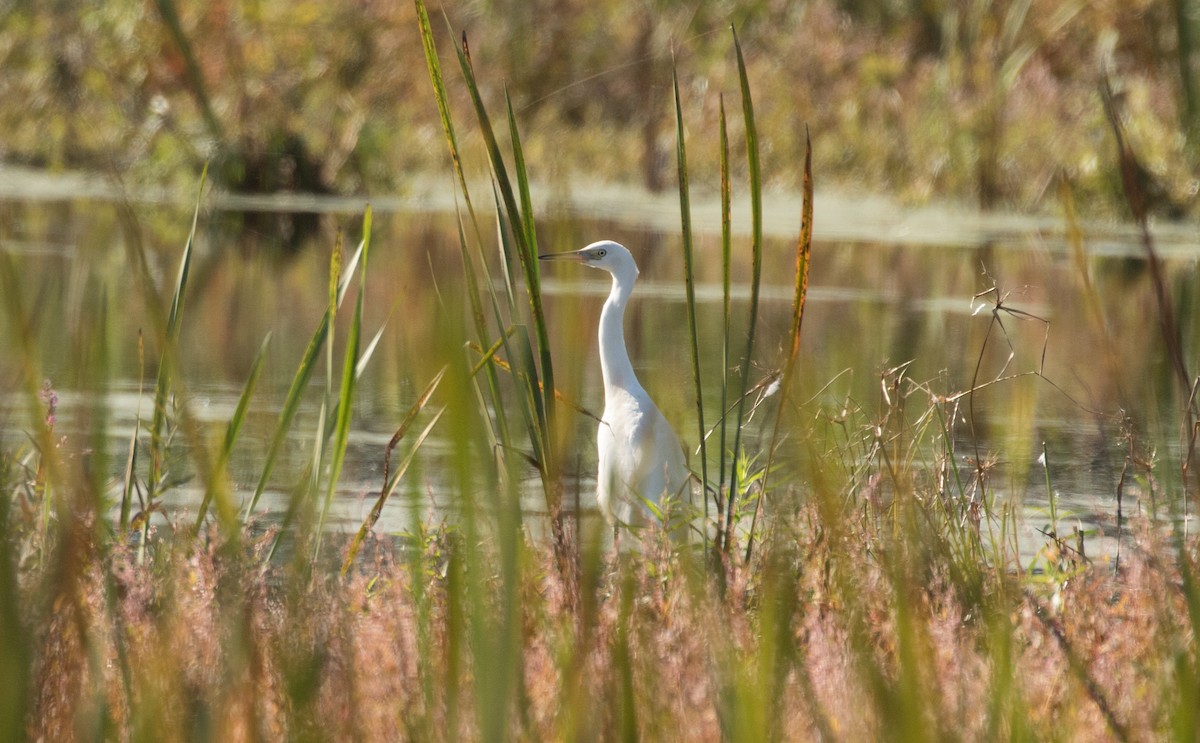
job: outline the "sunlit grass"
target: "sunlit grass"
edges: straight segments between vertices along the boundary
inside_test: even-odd
[[[1051,384],[1028,359],[1045,353],[1044,323],[988,290],[958,374],[925,382],[900,358],[860,386],[811,377],[801,350],[810,269],[827,258],[814,249],[810,162],[785,311],[759,314],[766,246],[761,229],[762,185],[750,75],[735,40],[746,154],[746,183],[734,183],[725,111],[720,114],[721,197],[727,216],[733,191],[744,187],[754,207],[750,239],[735,243],[727,217],[713,265],[703,268],[688,225],[691,178],[683,101],[676,88],[676,138],[688,331],[670,340],[687,349],[697,427],[683,432],[690,449],[708,436],[697,469],[717,504],[699,523],[710,540],[685,546],[656,528],[624,535],[636,548],[617,554],[566,511],[569,405],[551,372],[552,345],[536,261],[538,235],[517,118],[506,105],[506,132],[494,132],[465,45],[455,51],[494,182],[492,199],[469,198],[466,178],[456,178],[463,206],[456,225],[461,280],[435,274],[437,311],[426,314],[396,298],[387,328],[369,335],[381,246],[366,207],[358,248],[347,256],[340,238],[331,249],[325,290],[310,300],[316,328],[289,369],[279,408],[259,427],[265,450],[244,490],[234,491],[229,471],[269,354],[266,337],[252,362],[230,421],[213,432],[197,421],[182,353],[203,185],[176,271],[158,273],[139,242],[128,255],[150,319],[145,357],[156,361],[149,424],[134,425],[132,458],[106,452],[105,417],[95,418],[86,452],[55,430],[53,387],[42,382],[37,292],[25,291],[20,262],[0,246],[5,338],[29,436],[0,455],[0,662],[0,729],[5,739],[636,739],[1012,739],[1191,738],[1197,725],[1195,635],[1200,609],[1192,538],[1179,521],[1130,516],[1120,570],[1091,548],[1097,535],[1068,530],[1055,494],[1058,452],[1043,442],[1039,475],[1050,507],[1048,527],[1034,556],[1019,543],[1020,504],[997,497],[995,458],[1030,453],[990,451],[988,441],[1034,442],[1031,384]],[[406,332],[425,341],[409,363],[411,399],[395,409],[366,521],[351,535],[332,534],[324,522],[344,474],[361,378],[385,355],[398,314]],[[1186,504],[1179,468],[1129,444],[1130,489]],[[453,168],[463,159],[429,17],[418,2],[419,30]],[[693,282],[721,263],[721,333],[701,335]],[[420,518],[403,534],[378,534],[374,527],[401,488]],[[163,499],[195,477],[202,483],[198,514],[164,512]],[[260,498],[283,477],[288,497],[284,518],[263,528]],[[106,339],[112,328],[103,293],[96,293],[87,322]],[[126,463],[117,488],[92,466],[106,457]],[[1106,309],[1083,266],[1089,310],[1103,328]],[[733,272],[749,275],[748,300],[733,312]],[[525,514],[521,491],[540,489],[545,515]],[[410,481],[421,467],[437,468],[438,494]],[[103,390],[110,368],[96,350],[89,383]],[[778,348],[761,340],[768,316],[781,328]],[[985,414],[983,396],[1014,408],[1011,416]],[[290,445],[299,471],[276,470]],[[357,280],[353,313],[341,308]],[[443,451],[424,457],[436,435]],[[155,276],[175,276],[165,293]],[[1012,430],[985,438],[984,426]]]

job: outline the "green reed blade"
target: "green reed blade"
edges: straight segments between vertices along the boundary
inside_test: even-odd
[[[708,486],[707,447],[705,439],[705,425],[695,298],[695,286],[692,231],[686,146],[677,71],[674,67],[672,77],[676,117],[677,161],[681,216],[681,230],[692,364],[693,377],[700,443],[700,461],[702,492],[704,507],[704,548],[707,553],[708,523],[709,519],[707,490]]]
[[[208,93],[208,88],[199,61],[196,56],[192,45],[185,32],[177,9],[173,0],[155,0],[155,5],[163,22],[166,26],[182,57],[189,91],[197,103],[210,135],[218,142],[224,140],[224,130],[216,114]]]
[[[389,481],[385,474],[385,485],[374,505],[350,544],[339,573],[344,576],[348,571],[366,537],[374,527],[382,513],[382,509],[411,465],[420,449],[446,410],[444,406],[436,411],[432,418],[416,439],[412,448],[398,466],[394,475]],[[410,416],[421,409],[428,400],[427,394],[410,411]],[[444,367],[432,384],[434,388],[445,371]],[[432,395],[432,389],[427,388],[427,393]]]
[[[541,393],[543,411],[540,417],[545,451],[552,452],[554,437],[551,428],[555,422],[554,384],[548,337],[540,289],[540,269],[538,257],[534,215],[523,151],[512,105],[506,91],[506,108],[514,159],[514,166],[521,203],[521,212],[523,219],[519,226],[524,236],[524,240],[518,240],[517,245],[525,277],[527,290],[541,364]],[[553,463],[547,463],[543,466],[554,468]],[[519,225],[513,225],[514,232]],[[531,372],[536,375],[536,369]]]
[[[207,178],[208,164],[206,163],[201,173],[190,230],[180,264],[167,323],[167,331],[173,338],[178,336],[187,282],[189,276],[201,202]]]
[[[46,421],[43,407],[39,397],[41,376],[37,367],[38,354],[31,324],[27,319],[22,298],[22,285],[20,276],[10,254],[5,249],[0,252],[0,298],[9,317],[9,324],[16,344],[29,420],[35,431],[32,437],[42,464],[46,471],[44,483],[47,489],[47,506],[51,489],[65,484],[62,471],[63,464],[51,430]]]
[[[328,335],[331,320],[332,310],[327,308],[310,340],[287,393],[276,427],[271,439],[256,488],[243,513],[243,519],[248,519],[255,508],[266,487],[281,449],[291,431],[291,424],[301,404],[301,399],[316,366],[320,350]]]
[[[520,258],[524,272],[535,334],[539,345],[538,352],[542,365],[541,374],[547,383],[542,387],[552,389],[553,372],[539,287],[536,247],[528,242],[526,231],[520,228],[525,224],[512,183],[478,87],[469,55],[465,49],[465,38],[463,47],[456,47],[458,57],[484,140],[495,183],[499,190],[501,200],[511,233],[516,241],[517,254]],[[549,421],[553,420],[553,396],[538,395],[541,400],[536,420],[538,425],[532,434],[541,436],[548,441]],[[523,166],[519,138],[514,135],[512,143],[520,164],[517,170],[518,188],[528,190],[528,178]],[[539,457],[543,470],[542,474],[549,486],[551,478],[547,458]],[[508,107],[510,131],[515,132],[511,106]],[[532,382],[537,382],[537,367],[530,370]]]
[[[180,262],[179,269],[163,335],[155,392],[151,431],[150,474],[148,480],[149,496],[152,500],[157,493],[164,459],[167,454],[163,450],[162,429],[165,424],[167,399],[171,386],[171,359],[173,355],[173,345],[177,342],[188,279],[190,271],[199,213],[207,177],[208,167],[207,162],[202,171],[198,188],[191,227]]]
[[[387,489],[387,485],[389,481],[391,454],[395,447],[404,436],[418,415],[425,407],[445,375],[448,367],[443,366],[425,388],[421,394],[407,412],[385,449],[383,473],[383,481],[384,485],[381,492]]]
[[[530,429],[530,441],[533,451],[533,455],[543,479],[547,478],[547,468],[544,447],[546,440],[540,427],[545,414],[542,405],[543,398],[537,386],[536,370],[531,341],[527,326],[521,324],[515,326],[515,336],[512,341],[515,345],[511,359],[511,370],[520,392],[521,408]],[[552,498],[551,491],[547,489],[548,506],[552,505],[548,500]]]
[[[356,268],[367,250],[368,241],[365,237],[359,243],[349,261],[340,265],[333,275],[338,276],[336,294],[336,305],[340,307],[350,284],[353,280]],[[340,240],[336,253],[340,259],[342,255]],[[371,208],[368,204],[367,211]]]
[[[471,200],[464,173],[440,63],[426,7],[421,0],[415,2],[424,53],[444,133],[459,186],[466,204],[467,211],[478,238],[479,226]],[[479,342],[488,346],[489,338],[480,298],[481,294],[473,263],[470,257],[461,217],[458,221],[460,247],[472,310]],[[491,296],[496,322],[501,323],[500,314],[487,263],[480,251],[477,256],[483,273],[484,283]],[[489,383],[494,381],[495,373],[489,372]],[[493,383],[493,398],[497,400],[495,387]]]
[[[807,292],[813,228],[813,192],[811,139],[806,128],[806,150],[803,174],[801,227],[796,250],[796,269],[791,324],[789,334],[789,351],[782,376],[777,410],[767,455],[766,466],[761,487],[765,494],[781,432],[781,422],[785,411],[799,349],[802,322]],[[759,498],[747,538],[745,558],[748,563],[751,557],[754,541],[754,535],[764,498]]]
[[[254,492],[243,513],[243,519],[247,520],[257,504],[268,483],[277,459],[290,431],[292,421],[299,409],[302,397],[314,372],[322,346],[332,337],[332,325],[339,304],[344,295],[341,278],[342,256],[342,242],[340,233],[330,261],[330,277],[329,304],[311,338],[291,383],[266,455],[261,473]],[[365,282],[365,254],[369,244],[367,240],[370,227],[370,205],[364,213],[364,239],[351,260],[353,265],[358,263],[360,254],[363,258],[363,278]],[[328,437],[324,422],[318,428],[322,438]],[[375,348],[373,342],[369,350]],[[318,447],[317,452],[324,451]]]
[[[132,501],[136,485],[137,444],[139,439],[142,422],[141,406],[145,380],[145,358],[144,337],[140,328],[137,335],[137,352],[139,376],[138,381],[138,390],[134,424],[134,429],[130,439],[129,448],[124,475],[123,489],[119,521],[119,526],[122,533],[129,531]]]
[[[504,208],[498,186],[493,181],[492,194],[496,212],[496,226],[497,242],[500,253],[502,275],[509,321],[514,321],[519,313],[519,306],[516,299],[517,287],[513,272],[515,266],[520,264],[519,249],[513,245],[514,238],[506,227],[503,215]]]
[[[731,349],[731,276],[732,254],[731,189],[729,146],[726,115],[723,93],[719,100],[720,177],[722,276],[722,299],[723,305],[721,403],[719,423],[719,470],[716,497],[718,521],[723,519],[726,498],[722,497],[721,491],[724,486],[727,460],[726,440],[729,390],[729,376]]]
[[[533,454],[532,458],[546,487],[547,507],[552,508],[552,491],[543,454],[546,440],[545,431],[546,414],[543,397],[538,388],[537,372],[530,345],[528,329],[524,324],[514,324],[507,333],[501,335],[499,342],[506,355],[512,362],[507,369],[518,391],[519,408],[527,429]],[[502,261],[504,265],[510,317],[519,316],[519,311],[515,298],[514,282],[508,268],[513,261],[513,253],[519,253],[519,248],[514,247],[501,217],[502,207],[499,194],[494,187],[493,193],[497,209],[497,229]]]
[[[515,320],[518,313],[515,284],[509,270],[514,252],[524,268],[531,310],[546,384],[539,383],[537,366],[527,368],[524,378],[515,377],[518,385],[529,384],[533,394],[519,396],[543,480],[547,486],[552,486],[547,460],[542,451],[553,437],[549,435],[549,422],[553,420],[553,374],[538,282],[536,248],[531,241],[534,234],[531,228],[533,216],[523,158],[510,104],[507,109],[517,164],[518,183],[527,216],[522,216],[509,174],[480,94],[464,36],[462,46],[456,46],[456,55],[480,128],[492,173],[496,195],[500,242],[506,256],[504,263],[509,318]],[[466,191],[456,139],[450,121],[448,100],[426,9],[420,0],[416,0],[418,18],[427,61],[460,186]],[[492,371],[488,372],[496,411],[501,407]],[[481,345],[489,345],[489,340],[480,323],[478,330]],[[493,291],[492,303],[498,322],[501,317]],[[510,235],[516,244],[515,251],[508,241]],[[509,353],[510,358],[520,358],[524,355]],[[478,233],[478,224],[469,210]],[[502,430],[501,439],[507,438],[507,433]],[[485,270],[488,263],[480,257]]]
[[[750,309],[745,353],[742,361],[741,390],[738,406],[734,436],[734,460],[739,452],[745,408],[746,391],[749,385],[758,311],[762,262],[763,230],[761,176],[758,141],[749,82],[742,49],[735,30],[731,29],[735,45],[742,96],[751,202],[752,232],[752,271]],[[726,519],[724,548],[727,552],[731,544],[731,532],[739,483],[737,468],[732,467]]]
[[[226,466],[243,424],[248,410],[248,406],[260,375],[272,335],[268,333],[262,342],[253,360],[249,376],[240,395],[233,415],[228,423],[222,447],[219,453],[216,469],[210,477],[210,482],[199,508],[195,527],[197,531],[201,528],[211,501],[216,493],[211,483],[226,476]],[[133,453],[131,449],[130,458],[132,464]]]
[[[32,707],[29,691],[34,668],[35,644],[32,637],[31,627],[23,620],[21,608],[28,598],[22,596],[18,554],[20,541],[16,536],[18,529],[14,522],[20,517],[14,515],[17,503],[6,495],[0,498],[0,560],[0,663],[5,668],[4,681],[0,686],[0,737],[6,740],[19,741],[25,739],[27,723]],[[7,472],[3,471],[7,463],[7,459],[0,466],[0,477],[7,483]]]
[[[493,404],[489,407],[483,399],[481,391],[477,389],[477,397],[479,402],[481,417],[490,423],[494,414],[495,426],[494,432],[489,426],[489,438],[493,448],[498,442],[507,451],[511,446],[511,439],[505,407],[501,402],[501,396],[497,371],[491,363],[488,356],[486,362],[486,378],[488,388]],[[460,246],[476,330],[476,334],[481,347],[487,345],[490,335],[482,307],[477,280],[468,255],[465,235],[461,219],[457,223]],[[493,317],[498,326],[502,326],[501,313],[497,296],[485,261],[480,254],[480,259],[484,270]],[[496,347],[505,342],[505,334],[502,332]]]
[[[466,182],[454,128],[450,112],[448,96],[445,86],[435,42],[433,35],[427,10],[422,0],[416,0],[415,4],[422,44],[440,119],[447,142],[453,165],[469,213],[474,223],[475,217]]]
[[[354,369],[354,374],[356,380],[361,378],[367,366],[383,336],[386,325],[379,328],[368,344],[364,347],[360,354]]]
[[[360,354],[362,334],[362,322],[372,222],[372,207],[368,204],[365,210],[362,227],[363,235],[360,247],[350,265],[352,271],[361,254],[361,272],[354,314],[351,323],[343,361],[340,391],[336,401],[334,439],[331,453],[332,457],[325,500],[319,520],[314,549],[314,553],[319,550],[324,524],[333,500],[343,467],[347,448],[353,409],[352,401],[356,389],[360,365]],[[372,342],[371,351],[375,348]]]
[[[456,46],[456,52],[465,83],[473,105],[484,141],[495,184],[499,188],[504,209],[503,214],[508,218],[508,223],[519,243],[524,241],[524,232],[518,228],[523,222],[508,172],[496,138],[495,133],[478,87],[469,55],[466,50],[465,34],[462,47]]]
[[[426,7],[421,0],[415,2],[424,53],[444,134],[455,172],[476,237],[476,256],[483,275],[483,283],[490,297],[494,317],[498,325],[503,325],[494,287],[491,282],[487,261],[482,254],[479,223],[474,211],[466,181],[439,59]],[[467,242],[461,214],[458,220],[460,249],[467,285],[467,292],[475,324],[477,339],[481,345],[489,345],[490,338],[484,313],[479,281]],[[500,400],[498,383],[495,370],[489,368],[487,376],[495,413],[498,436],[493,436],[507,445],[509,438],[506,420]],[[485,420],[491,417],[485,414]]]

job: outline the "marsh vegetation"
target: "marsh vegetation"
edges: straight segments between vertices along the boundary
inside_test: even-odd
[[[959,13],[902,12],[889,3],[756,4],[734,14],[736,34],[701,11],[665,5],[584,44],[610,7],[567,3],[473,5],[464,38],[424,7],[254,4],[201,11],[162,0],[137,12],[116,2],[71,17],[18,5],[6,17],[36,38],[71,38],[53,59],[12,35],[3,53],[29,60],[6,84],[27,91],[52,71],[71,95],[5,114],[9,161],[120,172],[120,183],[98,192],[0,204],[1,381],[0,419],[0,738],[38,740],[542,740],[1189,739],[1198,727],[1200,589],[1196,577],[1196,245],[1189,227],[1155,222],[1190,210],[1187,77],[1149,53],[1170,27],[1163,4],[978,3]],[[602,235],[631,246],[643,271],[626,332],[640,376],[683,440],[700,487],[675,505],[693,534],[686,543],[654,528],[628,533],[618,552],[594,509],[594,430],[600,395],[593,334],[604,282],[539,274],[539,249],[574,249]],[[965,220],[931,240],[825,234],[814,181],[888,188],[911,202],[935,196],[1053,211],[1037,223]],[[587,208],[553,195],[577,171],[643,181],[671,201],[674,227]],[[441,173],[453,194],[445,210],[333,195],[405,189],[407,169]],[[586,64],[614,70],[603,44],[629,50],[630,72],[587,86]],[[118,153],[111,141],[144,106],[161,113]],[[190,190],[190,205],[144,197],[146,183]],[[1094,41],[1102,53],[1088,73],[1062,60]],[[92,50],[111,63],[84,75],[71,60]],[[1151,23],[1106,38],[1130,13]],[[283,189],[297,192],[284,201],[235,199]],[[332,24],[329,37],[309,38],[303,21]],[[682,35],[674,62],[661,46]]]

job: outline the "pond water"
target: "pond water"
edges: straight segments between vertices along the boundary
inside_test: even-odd
[[[1049,503],[1043,450],[1063,527],[1095,530],[1088,550],[1112,551],[1117,487],[1129,452],[1156,460],[1152,481],[1134,465],[1125,485],[1125,513],[1168,506],[1152,501],[1178,492],[1178,404],[1158,325],[1154,298],[1137,233],[1124,225],[1083,225],[1082,259],[1059,216],[995,215],[950,208],[906,209],[885,199],[829,193],[818,193],[809,292],[784,460],[791,489],[803,491],[807,471],[839,452],[867,452],[876,426],[889,442],[923,462],[937,433],[916,428],[936,399],[984,385],[953,407],[955,460],[969,476],[977,458],[989,463],[988,492],[1021,506],[1026,552],[1043,543]],[[139,356],[138,333],[152,326],[126,250],[131,234],[119,214],[128,203],[161,288],[171,284],[192,217],[187,194],[123,191],[98,177],[52,175],[0,168],[0,245],[20,275],[24,321],[33,332],[39,371],[59,395],[55,431],[69,452],[108,445],[115,485],[138,420],[151,416],[156,352],[149,341]],[[329,257],[337,228],[357,242],[364,199],[293,196],[251,199],[213,193],[204,199],[181,339],[184,369],[180,390],[194,416],[220,433],[231,414],[263,337],[273,335],[263,374],[231,466],[240,498],[252,492],[284,395],[327,300]],[[416,181],[406,195],[374,197],[375,223],[365,304],[365,333],[384,332],[357,394],[347,461],[329,521],[337,531],[357,529],[380,491],[384,448],[414,397],[467,338],[457,229],[450,181]],[[626,321],[627,340],[638,374],[689,448],[697,443],[676,198],[596,184],[536,190],[542,250],[569,250],[600,238],[617,239],[633,250],[642,272]],[[602,405],[594,332],[608,277],[571,265],[543,269],[543,288],[558,386],[566,398],[595,413]],[[800,198],[779,193],[768,198],[758,348],[750,367],[756,381],[780,366],[789,326]],[[698,320],[709,423],[720,406],[722,298],[719,220],[714,197],[695,197]],[[437,518],[447,507],[449,442],[435,429],[376,529],[403,532],[416,519]],[[1153,233],[1167,269],[1191,366],[1199,366],[1195,267],[1200,251],[1196,225],[1159,225]],[[277,517],[310,456],[326,366],[321,363],[261,506],[266,522]],[[11,323],[5,322],[0,346],[0,441],[12,452],[28,447],[28,398],[17,390],[23,364]],[[581,414],[571,416],[568,496],[592,519],[595,422]],[[746,326],[750,275],[746,205],[737,211],[732,328]],[[294,210],[317,215],[318,231],[295,252],[272,250]],[[168,513],[194,512],[201,489],[182,466],[164,502]],[[542,502],[532,468],[525,484],[525,504],[535,514]],[[753,441],[774,412],[769,403],[746,430]],[[334,346],[339,365],[345,330],[337,328]],[[869,491],[870,468],[857,473]]]

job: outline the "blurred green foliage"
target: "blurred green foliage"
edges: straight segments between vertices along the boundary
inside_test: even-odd
[[[699,3],[656,0],[635,5],[577,0],[487,0],[433,8],[433,29],[446,49],[465,30],[475,59],[497,73],[483,92],[490,105],[499,105],[506,87],[524,132],[529,170],[536,180],[561,181],[577,174],[662,188],[670,183],[673,141],[670,99],[672,55],[679,59],[692,136],[715,142],[717,94],[738,89],[727,64],[732,22],[744,41],[750,77],[770,106],[760,113],[763,167],[775,187],[799,187],[805,123],[814,135],[814,168],[827,184],[893,193],[911,203],[943,198],[1021,210],[1054,206],[1054,176],[1067,173],[1085,210],[1122,214],[1119,177],[1107,166],[1114,149],[1096,90],[1102,66],[1110,67],[1133,145],[1158,185],[1159,205],[1171,215],[1194,210],[1196,187],[1195,105],[1188,107],[1188,45],[1187,0],[971,0],[836,0]],[[103,4],[10,2],[0,13],[0,160],[59,169],[112,170],[128,180],[188,188],[201,163],[212,158],[217,185],[254,194],[287,191],[355,193],[403,189],[407,178],[445,166],[437,114],[425,90],[422,52],[410,4],[260,0],[214,4],[116,0]],[[717,152],[694,148],[690,167],[700,175],[717,170]],[[462,96],[452,103],[464,114],[469,104]]]

